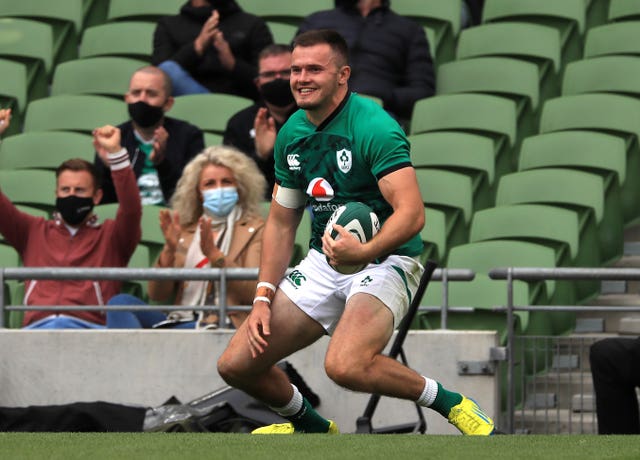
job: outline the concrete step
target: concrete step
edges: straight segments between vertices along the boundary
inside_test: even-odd
[[[576,408],[573,401],[574,395],[593,395],[593,387],[591,374],[588,372],[552,372],[534,377],[526,385],[526,392],[525,405],[529,408],[553,408],[568,409]]]
[[[595,413],[583,412],[574,412],[568,409],[560,409],[534,410],[527,409],[523,410],[516,410],[514,417],[514,426],[516,433],[537,434],[597,434],[597,418]]]

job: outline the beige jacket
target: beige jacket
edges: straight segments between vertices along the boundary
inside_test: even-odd
[[[239,268],[258,267],[260,261],[263,233],[265,222],[261,217],[253,217],[247,218],[243,217],[236,222],[229,252],[225,257],[224,268]],[[150,280],[148,284],[148,292],[150,300],[168,303],[175,294],[174,304],[179,305],[182,297],[184,282],[165,280]],[[227,281],[227,305],[251,305],[256,291],[257,280],[248,280],[244,281]],[[180,268],[184,267],[187,251],[195,234],[196,225],[189,228],[184,229],[180,236],[180,242],[175,255],[174,268]],[[158,260],[154,265],[158,267]]]

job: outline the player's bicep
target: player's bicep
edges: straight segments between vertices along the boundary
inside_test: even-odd
[[[379,187],[382,194],[385,199],[392,207],[396,211],[401,208],[404,209],[413,209],[417,212],[423,212],[423,203],[414,168],[412,167],[404,167],[388,174],[382,177],[378,182]]]

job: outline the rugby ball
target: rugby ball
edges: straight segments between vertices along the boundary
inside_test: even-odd
[[[379,219],[373,210],[367,205],[361,202],[350,202],[337,208],[331,216],[327,223],[325,231],[329,233],[331,237],[337,240],[341,237],[338,232],[332,228],[334,224],[340,225],[346,229],[351,235],[362,243],[365,243],[376,235],[380,228]],[[343,274],[353,274],[363,269],[365,265],[362,264],[358,265],[341,265],[333,267],[335,270]]]

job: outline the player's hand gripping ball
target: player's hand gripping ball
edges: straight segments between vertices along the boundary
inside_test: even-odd
[[[366,204],[359,202],[349,202],[335,210],[327,223],[325,231],[329,233],[332,238],[336,240],[340,238],[339,233],[332,228],[334,224],[340,225],[346,229],[352,236],[360,241],[360,243],[365,243],[376,235],[380,228],[379,219],[372,209]],[[363,269],[367,264],[361,264],[357,265],[341,265],[333,267],[335,270],[343,274],[353,274]]]

